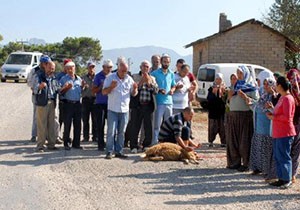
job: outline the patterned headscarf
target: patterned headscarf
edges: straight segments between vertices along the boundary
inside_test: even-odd
[[[300,75],[299,71],[296,69],[290,69],[287,74],[287,77],[291,85],[291,93],[293,96],[295,100],[297,106],[300,106]]]
[[[263,112],[267,112],[268,110],[265,106],[266,103],[271,101],[272,99],[272,94],[268,93],[269,92],[262,91],[262,94],[261,94],[259,99],[257,103],[257,108],[261,109]],[[263,85],[264,81],[267,81],[269,87],[275,87],[276,85],[276,81],[273,76],[272,74],[272,77],[267,78],[261,82]]]
[[[234,88],[235,95],[239,90],[242,90],[244,93],[249,92],[255,91],[257,88],[255,86],[255,82],[248,68],[244,66],[239,66],[237,70],[241,71],[243,73],[244,77],[244,79],[242,80],[238,80]]]

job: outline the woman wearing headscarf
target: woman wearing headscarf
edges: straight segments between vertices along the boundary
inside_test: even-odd
[[[253,172],[251,173],[254,175],[261,173],[265,174],[266,181],[272,180],[276,178],[275,166],[272,155],[273,155],[272,148],[272,138],[270,132],[271,121],[267,118],[266,114],[269,110],[267,108],[266,104],[271,103],[276,83],[275,79],[272,73],[270,74],[263,71],[257,76],[260,87],[260,97],[257,103],[255,104],[253,112],[254,124],[254,132],[251,143],[250,162],[250,168]]]
[[[278,102],[274,108],[273,112],[268,112],[267,115],[270,120],[272,120],[272,129],[273,145],[274,157],[276,165],[276,169],[278,181],[269,184],[275,186],[285,189],[291,186],[292,172],[291,146],[296,133],[295,128],[293,124],[293,120],[295,109],[295,101],[293,97],[289,91],[289,83],[285,77],[279,77],[277,80],[276,90],[281,96]]]
[[[248,68],[244,66],[240,66],[237,70],[237,74],[238,80],[234,87],[234,90],[229,91],[229,95],[230,101],[229,105],[230,109],[229,116],[230,114],[228,125],[227,153],[227,168],[232,169],[236,169],[242,172],[249,170],[249,160],[250,152],[251,140],[253,133],[253,114],[249,106],[249,101],[257,101],[259,97],[254,78],[252,77]]]
[[[287,73],[287,77],[291,85],[290,87],[290,91],[295,100],[295,106],[296,104],[295,111],[293,121],[296,131],[296,135],[293,142],[291,147],[292,167],[292,182],[294,183],[296,182],[296,178],[297,172],[299,165],[300,145],[300,134],[299,136],[300,130],[300,80],[300,74],[298,70],[296,69],[292,69]]]
[[[209,147],[213,147],[213,143],[215,139],[217,134],[219,134],[221,142],[221,147],[225,147],[226,143],[225,136],[224,119],[225,109],[225,99],[224,99],[226,87],[224,83],[223,74],[219,73],[217,73],[215,77],[215,80],[213,86],[208,89],[208,94],[207,98],[208,102],[208,135]]]

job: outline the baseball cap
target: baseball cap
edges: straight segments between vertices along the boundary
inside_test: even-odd
[[[103,66],[113,67],[113,62],[109,59],[103,61]]]
[[[96,66],[96,65],[93,61],[89,61],[87,65],[88,69],[90,66]]]
[[[68,59],[64,59],[63,63],[64,67],[67,63],[72,61],[72,59],[66,58]]]
[[[51,58],[47,55],[42,55],[40,58],[40,63],[47,63],[51,61]]]
[[[66,63],[65,66],[66,67],[76,66],[74,65],[76,64],[72,61],[70,61]]]

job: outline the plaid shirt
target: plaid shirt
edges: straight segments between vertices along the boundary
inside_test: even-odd
[[[144,83],[139,89],[139,100],[141,104],[143,104],[151,102],[152,98],[152,94],[156,91],[157,87],[154,86],[156,85],[151,84],[149,88],[148,85]]]

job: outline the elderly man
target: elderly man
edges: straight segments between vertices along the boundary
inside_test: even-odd
[[[32,142],[36,142],[37,132],[36,112],[36,104],[34,92],[34,85],[37,77],[39,73],[43,72],[45,69],[45,65],[46,67],[47,63],[51,62],[51,61],[50,57],[46,55],[42,55],[40,58],[40,65],[35,68],[32,69],[28,76],[27,83],[27,85],[31,88],[32,92],[33,113],[33,117],[31,135],[31,140]]]
[[[160,60],[160,58],[161,60],[160,55],[153,55],[151,58],[152,67],[150,68],[150,72],[152,72],[160,68],[161,63]]]
[[[154,129],[154,134],[152,142],[152,146],[153,145],[158,143],[158,137],[159,129],[161,125],[163,119],[166,119],[172,115],[173,103],[172,96],[176,88],[176,82],[175,84],[174,74],[169,68],[171,60],[169,55],[165,54],[164,53],[161,57],[161,63],[162,67],[159,69],[151,73],[151,75],[155,78],[158,85],[159,91],[156,97],[157,108],[155,112]]]
[[[70,150],[71,148],[69,144],[71,125],[73,120],[73,138],[72,147],[76,149],[83,149],[80,145],[81,123],[81,104],[80,102],[82,87],[84,85],[80,77],[75,74],[75,63],[71,61],[65,64],[66,69],[67,67],[67,74],[60,79],[60,83],[61,87],[60,94],[64,95],[65,102],[64,107],[64,130],[63,137],[65,150]]]
[[[96,99],[95,104],[96,108],[95,109],[96,115],[96,119],[98,142],[98,150],[103,151],[104,151],[105,145],[104,138],[104,134],[105,120],[107,117],[107,105],[108,99],[107,95],[103,95],[102,92],[104,81],[109,74],[110,74],[113,67],[113,63],[112,61],[108,59],[103,61],[103,65],[102,66],[103,70],[98,73],[95,77],[92,91],[96,94]]]
[[[143,150],[151,145],[152,137],[152,128],[153,128],[152,124],[153,120],[152,113],[154,112],[155,106],[154,96],[158,91],[158,87],[154,77],[150,76],[149,72],[150,68],[150,62],[146,60],[141,63],[140,68],[140,73],[132,75],[134,81],[138,84],[138,88],[139,94],[130,100],[131,104],[134,100],[135,106],[131,106],[130,123],[131,127],[127,127],[127,131],[131,133],[130,146],[132,153],[137,153],[138,147],[138,136],[140,129],[143,123],[143,128],[145,132],[145,136],[143,140],[142,139],[143,145]]]
[[[95,143],[97,141],[96,122],[95,102],[96,96],[95,98],[95,94],[92,90],[95,74],[95,68],[96,64],[93,62],[88,62],[87,66],[88,68],[88,73],[83,76],[82,79],[84,83],[83,89],[82,92],[82,111],[83,131],[83,141],[88,142],[89,140],[90,126],[90,117],[91,115],[92,123],[92,135],[93,135],[92,139]]]
[[[44,145],[47,137],[48,142],[47,146],[49,150],[53,150],[57,149],[55,146],[56,139],[55,132],[55,110],[56,96],[59,89],[59,86],[54,76],[55,66],[54,62],[50,61],[45,66],[45,70],[37,75],[36,81],[34,85],[34,92],[36,99],[36,103],[37,109],[36,107],[37,117],[37,134],[38,138],[37,145],[37,151],[44,152]]]
[[[103,95],[108,95],[108,103],[107,124],[108,122],[107,131],[106,156],[106,159],[111,159],[113,150],[115,150],[115,156],[121,158],[128,158],[123,152],[124,138],[124,134],[125,130],[128,120],[129,104],[130,98],[130,94],[135,96],[138,92],[138,86],[128,74],[128,65],[123,57],[122,59],[118,59],[118,68],[117,72],[110,75],[105,79],[102,92]],[[114,137],[117,132],[117,137],[114,149]]]

